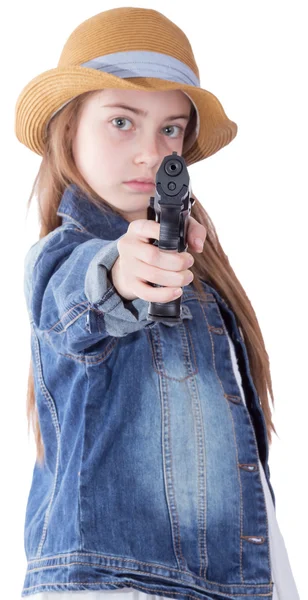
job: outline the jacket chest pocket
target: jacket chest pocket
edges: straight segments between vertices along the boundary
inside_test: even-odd
[[[158,323],[158,326],[152,328],[148,332],[151,340],[154,368],[156,372],[163,376],[177,381],[181,381],[188,377],[196,374],[198,369],[194,349],[192,335],[188,321],[193,319],[191,312],[187,305],[182,305],[181,308],[182,323]]]

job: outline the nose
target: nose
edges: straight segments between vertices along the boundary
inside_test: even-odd
[[[135,160],[136,164],[143,163],[147,164],[150,170],[151,169],[160,163],[161,152],[159,147],[160,145],[157,134],[148,132],[139,137],[137,143],[138,148],[135,154]]]

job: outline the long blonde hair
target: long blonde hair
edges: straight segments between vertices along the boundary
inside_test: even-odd
[[[192,268],[195,277],[192,284],[202,296],[203,288],[198,278],[207,280],[226,301],[232,309],[242,332],[248,355],[252,378],[261,402],[267,429],[268,443],[272,443],[272,431],[277,433],[271,418],[271,411],[268,399],[268,389],[274,406],[274,399],[271,380],[269,359],[255,312],[243,288],[235,274],[223,249],[212,221],[200,202],[196,197],[191,214],[198,222],[204,225],[207,235],[203,252],[199,254],[190,251],[196,260]],[[28,203],[28,210],[34,195],[37,195],[40,227],[39,240],[61,225],[62,220],[56,213],[65,188],[70,184],[74,183],[86,194],[90,201],[104,211],[107,205],[86,182],[78,171],[73,159],[72,146],[81,109],[88,96],[94,92],[87,92],[72,100],[50,121],[42,160],[32,188]],[[40,427],[35,395],[32,359],[30,359],[26,410],[29,432],[31,423],[34,432],[38,463],[42,465],[44,458],[44,447]],[[185,142],[195,127],[196,119],[195,109],[192,105],[191,118],[187,128],[183,148],[183,156],[185,159]]]

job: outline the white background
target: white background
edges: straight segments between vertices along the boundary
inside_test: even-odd
[[[238,135],[232,143],[213,156],[189,168],[193,192],[203,204],[213,221],[224,249],[256,312],[269,356],[274,394],[276,401],[273,417],[280,438],[274,437],[270,452],[271,479],[276,497],[276,512],[301,598],[307,598],[305,579],[307,551],[307,322],[307,228],[304,205],[307,200],[307,20],[304,15],[305,3],[297,1],[281,2],[234,0],[197,1],[181,2],[156,0],[155,7],[182,28],[190,40],[200,71],[201,85],[219,98],[228,116],[238,124]],[[23,262],[26,251],[38,238],[39,231],[36,200],[26,219],[26,204],[41,159],[18,142],[14,134],[14,111],[17,98],[23,87],[38,74],[56,66],[64,43],[74,28],[84,20],[103,10],[124,5],[120,2],[45,2],[29,0],[12,3],[1,11],[1,245],[2,384],[1,455],[2,468],[1,519],[2,572],[1,585],[3,597],[14,600],[20,597],[26,566],[23,544],[23,525],[35,454],[33,435],[28,438],[25,412],[27,379],[30,355],[30,330],[23,292]],[[131,1],[126,5],[152,8],[152,1]]]

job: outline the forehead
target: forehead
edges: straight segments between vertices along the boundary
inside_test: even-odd
[[[188,110],[188,112],[192,105],[190,100],[186,94],[180,90],[157,91],[133,90],[112,89],[99,90],[95,95],[100,104],[103,106],[110,103],[122,102],[133,106],[137,108],[143,108],[147,106],[157,106],[175,109],[175,108]]]

